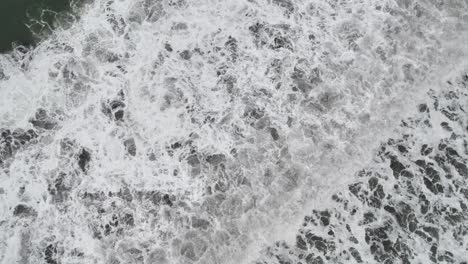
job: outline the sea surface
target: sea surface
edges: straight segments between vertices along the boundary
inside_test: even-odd
[[[72,2],[67,0],[2,0],[0,3],[0,26],[0,53],[4,53],[8,51],[12,50],[13,46],[17,46],[21,45],[29,47],[37,43],[44,36],[54,29],[54,25],[57,20],[64,20],[71,15],[72,7],[84,2],[81,0]]]
[[[2,2],[0,12],[14,16],[2,6],[17,10],[16,26],[7,29],[3,20],[0,62],[0,263],[110,263],[206,264],[253,263],[257,264],[382,263],[468,263],[468,2],[464,0],[373,0],[235,0],[96,0],[77,7],[67,2],[51,2],[46,5],[58,11],[43,27],[34,27],[32,35],[23,27],[25,2]]]

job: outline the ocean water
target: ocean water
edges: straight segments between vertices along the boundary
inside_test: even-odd
[[[468,1],[460,0],[335,1],[255,0],[222,1],[210,0],[95,0],[81,7],[78,19],[54,19],[55,27],[33,47],[19,47],[0,55],[0,263],[376,263],[467,263],[468,146]]]
[[[43,37],[50,33],[55,27],[58,20],[65,21],[70,20],[73,16],[71,12],[72,7],[80,6],[85,1],[43,0],[4,0],[0,2],[0,23],[2,26],[0,32],[0,53],[4,53],[11,50],[15,46],[21,45],[30,47],[35,44]]]

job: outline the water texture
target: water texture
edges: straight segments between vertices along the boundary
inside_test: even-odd
[[[442,1],[341,1],[247,0],[243,1],[97,0],[83,7],[79,19],[69,24],[60,19],[50,35],[31,48],[19,47],[0,56],[0,263],[308,263],[463,263],[466,259],[467,246],[468,107],[468,1]]]
[[[73,19],[73,15],[70,11],[75,7],[81,6],[85,1],[44,0],[4,0],[0,2],[0,53],[4,53],[12,50],[12,48],[20,45],[29,47],[36,44],[41,38],[53,31],[59,21],[65,22]]]

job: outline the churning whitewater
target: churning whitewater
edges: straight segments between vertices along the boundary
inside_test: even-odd
[[[468,6],[467,0],[355,0],[351,1],[329,0],[96,0],[84,6],[75,22],[58,21],[52,34],[30,50],[22,46],[0,56],[0,263],[68,264],[75,263],[215,264],[234,263],[278,264],[347,263],[467,263],[468,237]]]

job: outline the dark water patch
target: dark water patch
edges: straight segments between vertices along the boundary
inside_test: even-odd
[[[89,163],[91,160],[91,156],[90,152],[83,148],[80,153],[78,157],[78,164],[81,169],[84,173],[86,173],[89,167]]]
[[[37,212],[32,208],[24,204],[19,204],[14,208],[13,215],[19,217],[33,217],[37,215]]]
[[[26,145],[38,136],[36,132],[32,129],[26,130],[19,128],[13,130],[13,132],[9,129],[0,128],[0,167],[5,164],[6,161],[14,156],[15,153],[21,148]]]
[[[65,22],[74,20],[72,7],[78,7],[88,1],[84,0],[2,0],[0,3],[0,53],[4,53],[11,50],[14,46],[21,45],[29,47],[35,45],[43,37],[49,33],[55,27],[54,24],[58,21]],[[39,23],[33,21],[40,21]]]
[[[130,138],[126,140],[125,139],[124,144],[125,148],[130,155],[132,156],[136,156],[136,147],[135,140],[132,138]]]

